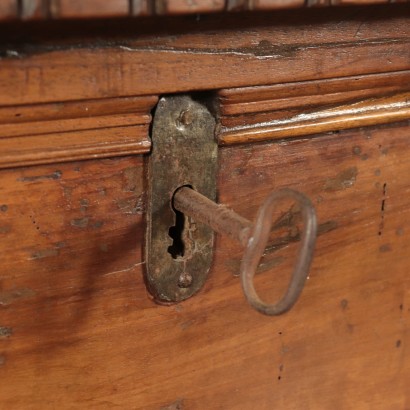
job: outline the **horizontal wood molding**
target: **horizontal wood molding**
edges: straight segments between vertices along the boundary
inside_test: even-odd
[[[148,130],[151,118],[150,111],[157,101],[157,97],[137,97],[84,101],[26,106],[4,107],[0,108],[0,168],[70,161],[74,160],[138,154],[149,152],[150,148],[150,141],[148,135]]]
[[[271,10],[288,8],[321,7],[327,6],[383,4],[394,3],[394,0],[287,0],[198,0],[194,1],[176,0],[2,0],[0,6],[0,20],[20,19],[25,20],[79,18],[88,18],[142,16],[148,15],[213,13],[218,12],[256,10]]]
[[[120,96],[153,95],[248,86],[284,83],[376,73],[410,70],[410,23],[403,10],[399,14],[395,8],[366,14],[366,8],[359,8],[353,18],[347,9],[341,8],[339,13],[325,13],[316,16],[315,25],[295,13],[257,15],[252,19],[245,15],[229,16],[195,22],[188,22],[181,34],[181,25],[170,21],[155,32],[148,26],[140,25],[131,37],[125,34],[130,28],[115,27],[116,41],[101,40],[101,32],[97,31],[93,36],[60,40],[43,40],[32,40],[33,44],[25,43],[7,48],[0,59],[0,105],[28,104],[75,100],[108,98]]]
[[[221,90],[219,94],[220,127],[218,133],[219,143],[225,145],[297,137],[319,133],[387,123],[410,119],[410,71],[395,73],[295,83],[283,84],[275,86],[255,87]]]

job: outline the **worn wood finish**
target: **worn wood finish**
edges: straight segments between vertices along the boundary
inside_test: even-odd
[[[338,104],[346,104],[363,100],[384,97],[410,90],[410,71],[392,72],[321,80],[278,84],[254,87],[243,87],[218,90],[220,119],[221,125],[225,127],[231,127],[251,123],[265,122],[267,116],[275,115],[275,118],[282,119],[286,118],[293,114],[305,112],[309,109],[323,106],[327,107]]]
[[[43,18],[41,19],[85,18],[118,17],[154,15],[171,14],[182,14],[213,13],[227,11],[263,10],[270,10],[288,8],[315,7],[349,5],[361,5],[394,3],[398,0],[275,0],[199,0],[195,1],[177,0],[3,0],[0,9],[0,20],[11,19],[21,19],[25,20]]]
[[[220,149],[219,199],[250,219],[269,190],[287,186],[303,191],[315,201],[319,218],[319,239],[312,272],[299,302],[289,314],[272,319],[252,311],[242,296],[237,274],[241,249],[228,238],[218,238],[214,266],[205,289],[193,298],[177,306],[156,306],[150,299],[143,284],[141,250],[144,226],[143,221],[144,197],[143,164],[140,157],[82,162],[2,171],[0,218],[1,233],[0,310],[0,378],[1,405],[7,409],[30,408],[37,409],[80,407],[154,409],[330,409],[404,409],[410,406],[410,357],[408,353],[410,302],[408,263],[410,237],[409,123],[349,131],[307,139],[227,147]],[[299,216],[294,208],[282,217],[280,243],[273,243],[263,263],[266,270],[257,277],[258,290],[273,299],[283,290],[297,244]]]
[[[107,1],[93,0],[51,0],[50,5],[51,14],[53,18],[68,18],[111,17],[126,16],[129,12],[129,0],[111,0]]]
[[[410,282],[409,275],[410,231],[409,92],[410,8],[406,5],[366,7],[327,7],[266,13],[92,22],[48,21],[40,31],[38,23],[0,24],[0,196],[0,409],[127,408],[148,410],[225,409],[308,409],[401,410],[410,408],[410,363],[409,348]],[[247,306],[237,277],[242,249],[230,239],[217,237],[214,262],[206,285],[196,296],[176,306],[155,305],[144,284],[144,247],[147,174],[148,129],[151,111],[159,93],[206,91],[202,96],[219,115],[219,143],[230,132],[246,125],[262,130],[264,122],[293,119],[300,131],[269,135],[270,142],[248,135],[232,141],[253,143],[219,147],[218,199],[252,221],[261,202],[272,189],[287,187],[303,191],[315,202],[319,220],[319,239],[312,269],[301,299],[288,314],[276,318],[264,317]],[[301,231],[299,210],[286,203],[276,213],[273,234],[255,281],[261,297],[274,302],[285,289]],[[0,7],[19,5],[11,18],[51,19],[81,17],[73,6],[77,1],[4,1]],[[126,13],[135,15],[165,12],[185,13],[187,9],[220,7],[222,3],[132,0]],[[277,6],[280,2],[228,0],[221,6],[230,10]],[[95,12],[107,17],[124,14],[124,1],[109,2]],[[308,0],[302,6],[334,6],[335,0]],[[92,1],[83,0],[81,15],[93,16]]]
[[[17,18],[18,16],[18,5],[16,0],[2,0],[0,3],[0,20],[5,19],[10,19]]]
[[[48,2],[48,0],[19,0],[15,2],[19,4],[19,12],[21,20],[39,20],[48,18],[50,16],[50,12],[49,7],[51,3]]]
[[[4,30],[4,36],[16,37],[15,44],[6,43],[0,62],[0,105],[27,104],[74,100],[167,93],[280,83],[409,70],[410,26],[408,22],[410,7],[403,5],[389,8],[360,8],[354,13],[346,7],[337,12],[318,9],[312,11],[310,20],[297,11],[262,15],[249,19],[249,15],[240,15],[236,18],[222,17],[197,21],[167,21],[154,31],[150,22],[134,28],[136,24],[119,26],[107,24],[99,28],[107,32],[106,40],[101,40],[101,32],[86,33],[81,38],[81,30],[72,37],[41,37],[34,31],[25,32],[21,27],[15,32]],[[112,31],[115,26],[118,30],[115,37]],[[67,33],[74,31],[67,26]]]
[[[218,136],[220,144],[230,144],[287,138],[308,135],[317,133],[399,121],[410,117],[410,71],[394,73],[293,83],[268,86],[231,89],[219,91],[219,107],[220,125]]]
[[[86,159],[145,153],[149,152],[151,144],[148,135],[148,130],[151,119],[150,111],[157,101],[157,97],[131,97],[123,98],[77,101],[73,102],[7,107],[0,108],[0,168]]]

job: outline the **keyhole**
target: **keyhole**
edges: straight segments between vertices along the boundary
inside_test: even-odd
[[[183,257],[184,255],[185,246],[182,237],[182,235],[185,223],[185,219],[184,214],[174,209],[174,210],[176,216],[175,225],[169,228],[169,235],[173,240],[172,245],[168,247],[168,251],[175,260],[179,257]]]

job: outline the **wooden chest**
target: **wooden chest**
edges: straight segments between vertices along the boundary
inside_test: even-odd
[[[0,197],[0,409],[108,408],[173,410],[202,409],[410,409],[410,5],[346,1],[157,1],[5,1],[0,2]],[[147,289],[147,213],[150,206],[151,164],[158,102],[184,95],[205,106],[214,120],[213,133],[217,146],[216,199],[251,220],[270,191],[288,187],[303,192],[315,205],[318,221],[316,246],[312,266],[301,297],[290,311],[280,316],[264,316],[252,309],[244,298],[238,277],[243,250],[233,239],[218,235],[212,246],[212,265],[203,288],[179,304],[157,301]],[[279,215],[255,279],[258,292],[269,301],[277,300],[285,290],[300,241],[300,213],[291,206]],[[194,172],[207,173],[206,162]]]

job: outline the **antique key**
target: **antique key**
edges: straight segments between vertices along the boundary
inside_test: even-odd
[[[215,203],[188,186],[183,186],[176,191],[173,198],[173,208],[198,222],[209,225],[215,231],[228,236],[239,241],[245,250],[240,269],[240,276],[243,290],[246,298],[252,307],[265,315],[278,315],[286,312],[295,304],[303,288],[309,272],[316,240],[317,228],[316,214],[313,204],[305,195],[297,191],[289,189],[283,189],[271,192],[260,207],[254,224],[239,215],[224,205]],[[253,281],[255,273],[268,241],[272,223],[272,214],[277,203],[285,198],[291,198],[300,205],[304,226],[299,254],[296,260],[288,288],[284,296],[275,304],[265,303],[257,294]]]
[[[145,252],[146,256],[145,282],[155,301],[165,304],[181,302],[195,295],[205,283],[213,261],[214,231],[225,234],[239,241],[245,249],[240,270],[242,286],[248,302],[258,311],[267,315],[277,315],[285,312],[293,306],[302,291],[311,264],[316,237],[317,226],[315,210],[310,200],[304,194],[288,189],[277,190],[270,194],[260,208],[254,224],[224,206],[215,203],[218,166],[218,145],[215,135],[216,121],[206,104],[187,95],[161,97],[154,116],[152,136],[153,144],[147,173],[149,184],[148,190],[147,225]],[[278,202],[288,198],[300,205],[304,226],[300,249],[287,291],[277,304],[267,304],[258,296],[253,283],[254,276],[268,241],[272,223],[272,214]],[[198,223],[192,225],[188,218]]]

